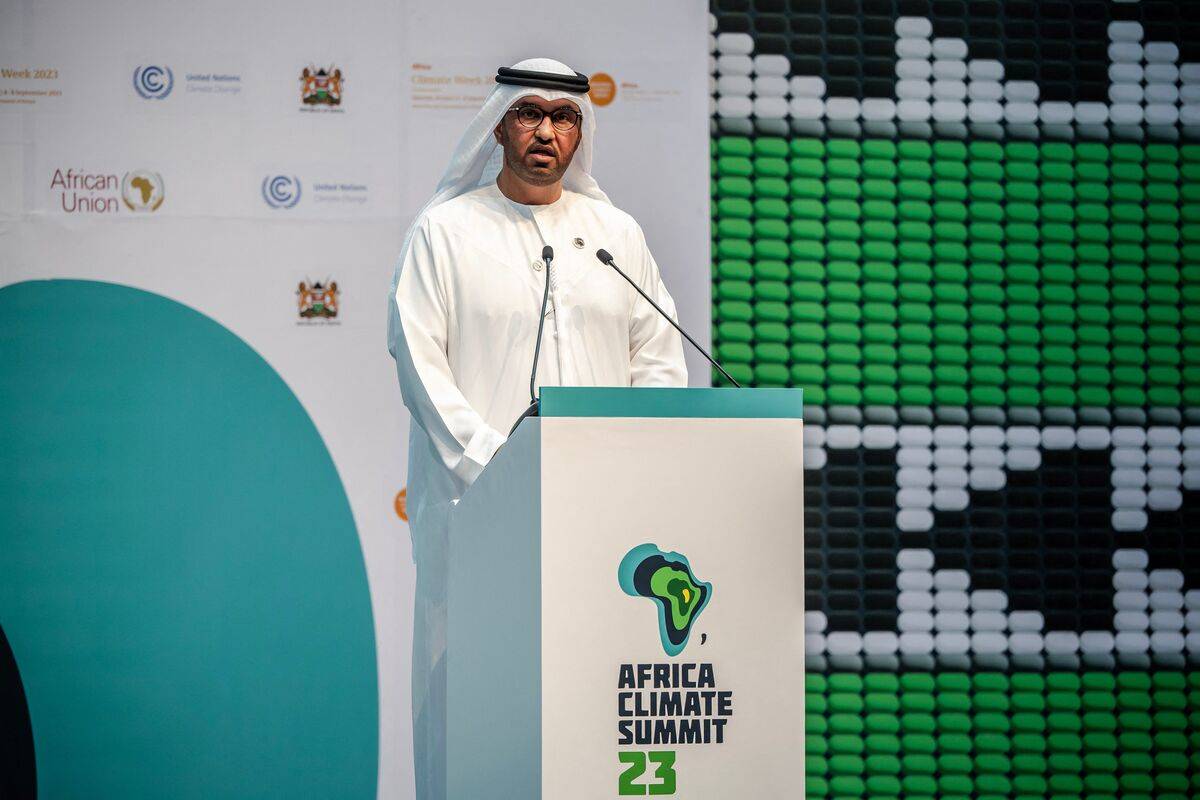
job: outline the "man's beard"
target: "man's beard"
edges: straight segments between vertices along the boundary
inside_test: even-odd
[[[525,158],[531,150],[538,148],[537,144],[530,145],[523,153],[517,153],[515,147],[509,144],[504,144],[504,159],[507,166],[521,181],[536,186],[547,186],[560,181],[568,168],[574,154],[573,152],[564,158],[560,151],[555,154],[555,163],[553,167],[532,168],[526,163]]]

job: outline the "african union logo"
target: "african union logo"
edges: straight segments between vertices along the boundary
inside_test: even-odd
[[[145,99],[162,99],[169,95],[173,87],[173,74],[170,68],[156,65],[137,66],[133,74],[133,85],[138,95]]]
[[[264,200],[270,207],[288,209],[294,207],[299,201],[301,194],[301,184],[297,176],[275,175],[264,178],[261,189]]]
[[[685,648],[694,622],[706,606],[712,594],[711,584],[699,581],[694,575],[687,557],[677,552],[663,552],[655,544],[648,543],[635,546],[623,557],[618,570],[618,579],[623,592],[634,597],[644,597],[653,601],[657,607],[660,636],[665,652],[670,656],[678,655]]]
[[[156,211],[162,204],[165,198],[165,187],[164,182],[160,174],[146,170],[135,170],[124,174],[121,185],[121,196],[124,203],[131,211],[140,212],[147,212]]]

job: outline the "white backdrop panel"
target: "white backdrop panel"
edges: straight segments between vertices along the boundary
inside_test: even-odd
[[[412,789],[409,671],[413,572],[406,526],[393,510],[394,497],[406,483],[407,422],[385,342],[387,286],[405,228],[431,192],[456,141],[488,89],[496,67],[538,54],[558,58],[590,75],[602,72],[612,77],[616,98],[598,110],[595,174],[604,190],[642,224],[684,322],[700,342],[709,343],[709,276],[707,8],[700,0],[647,4],[633,0],[553,8],[531,3],[377,1],[339,10],[316,0],[274,0],[250,4],[211,0],[182,4],[59,0],[0,4],[0,46],[6,66],[54,68],[56,77],[36,83],[48,92],[0,108],[0,285],[45,278],[90,279],[124,284],[169,297],[212,318],[246,341],[280,374],[308,411],[332,456],[350,501],[370,579],[380,686],[380,797],[409,797]],[[161,177],[162,205],[152,212],[133,213],[121,204],[120,189],[81,192],[112,212],[68,212],[54,174],[68,172],[121,179],[139,169]],[[342,104],[308,109],[300,102],[300,72],[309,66],[339,68],[344,76]],[[298,319],[297,283],[337,280],[340,306],[336,321]],[[451,108],[431,108],[414,93],[414,76],[465,77]],[[144,98],[132,87],[134,69],[150,64],[170,67],[173,89],[161,98]],[[273,207],[263,196],[262,183],[282,175],[300,184],[300,199]],[[709,370],[688,352],[693,385],[707,385]],[[0,90],[32,87],[32,81],[0,80]]]

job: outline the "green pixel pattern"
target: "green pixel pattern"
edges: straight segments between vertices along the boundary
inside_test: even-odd
[[[842,673],[806,675],[806,793],[808,798],[925,798],[995,800],[1002,798],[1090,798],[1094,800],[1189,800],[1200,795],[1200,672],[1129,672],[1108,672]]]
[[[718,356],[740,383],[761,386],[801,386],[812,405],[1096,407],[1196,407],[1200,400],[1200,146],[1169,144],[881,140],[715,136],[712,142],[714,345]]]

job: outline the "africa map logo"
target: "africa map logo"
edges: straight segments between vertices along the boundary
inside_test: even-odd
[[[657,609],[661,643],[668,656],[675,656],[682,652],[686,645],[693,625],[711,598],[712,586],[697,579],[686,556],[676,552],[664,552],[652,543],[645,543],[632,548],[623,558],[618,569],[618,580],[623,592],[634,597],[644,597],[653,601]]]
[[[165,198],[165,189],[164,182],[160,174],[149,170],[135,170],[125,174],[121,184],[121,196],[124,203],[131,211],[140,212],[156,211],[162,204]]]

